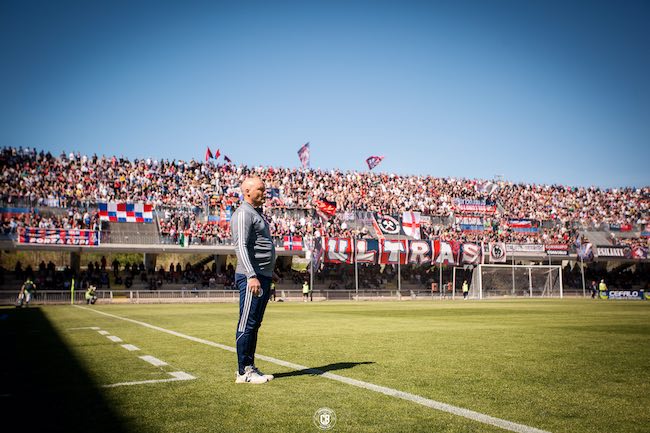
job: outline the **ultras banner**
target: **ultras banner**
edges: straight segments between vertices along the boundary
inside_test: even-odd
[[[429,240],[363,239],[354,240],[349,238],[325,238],[325,246],[324,259],[325,263],[354,263],[356,250],[356,263],[389,264],[442,264],[447,265],[470,264],[476,264],[480,262],[480,246],[469,243],[434,241]]]
[[[19,231],[18,242],[22,244],[62,245],[72,245],[95,246],[99,245],[99,239],[98,232],[91,230],[69,229],[56,229],[34,228],[24,228]]]
[[[637,246],[632,247],[628,246],[599,245],[596,248],[598,257],[605,258],[615,258],[632,259],[645,260],[648,256],[648,251],[647,247]]]

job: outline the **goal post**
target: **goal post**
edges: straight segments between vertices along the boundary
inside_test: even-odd
[[[492,297],[556,297],[563,298],[563,292],[562,269],[560,265],[520,265],[498,264],[481,264],[476,266],[472,274],[470,289],[470,297],[477,299]]]

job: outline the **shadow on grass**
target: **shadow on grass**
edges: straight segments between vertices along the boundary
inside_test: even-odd
[[[106,401],[84,367],[66,345],[40,308],[33,307],[20,309],[0,309],[0,389],[0,407],[7,412],[4,418],[6,423],[11,418],[18,424],[16,431],[27,432],[39,432],[128,433],[127,427]]]
[[[349,369],[354,367],[358,365],[369,364],[373,364],[375,362],[367,361],[365,362],[341,362],[328,364],[323,366],[304,369],[290,372],[280,373],[273,374],[274,378],[282,378],[299,376],[306,375],[321,375],[327,372],[339,370]]]

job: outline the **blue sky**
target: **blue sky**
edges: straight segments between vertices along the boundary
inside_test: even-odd
[[[2,54],[0,91],[0,146],[33,146],[43,150],[176,159],[203,158],[206,146],[217,148],[237,163],[298,167],[297,149],[308,140],[312,148],[312,167],[366,170],[365,157],[384,154],[385,159],[375,171],[489,179],[498,174],[509,180],[552,184],[614,186],[650,186],[650,1],[452,1],[448,2],[368,1],[230,2],[3,1],[0,5],[0,47]]]

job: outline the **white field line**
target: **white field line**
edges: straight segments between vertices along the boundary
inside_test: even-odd
[[[139,351],[140,349],[138,347],[131,344],[124,344],[120,346],[129,351]]]
[[[263,355],[256,354],[256,358],[295,370],[310,370],[326,378],[401,399],[419,404],[423,406],[449,413],[482,423],[498,427],[502,429],[519,433],[550,433],[550,432],[525,425],[494,417],[478,412],[444,403],[413,394],[382,386],[322,371],[286,361]],[[85,307],[75,305],[75,307],[136,324],[145,327],[192,341],[236,353],[236,348],[167,329],[136,320]]]
[[[173,377],[169,379],[147,380],[141,381],[126,382],[104,385],[101,386],[107,388],[111,387],[126,386],[145,384],[169,382],[177,381],[192,380],[196,377],[182,371],[176,371],[167,373]],[[78,327],[76,328],[68,328],[71,330],[82,330],[86,329],[97,330],[100,334],[105,336],[110,340],[114,342],[123,342],[123,340],[116,336],[109,335],[109,332],[102,330],[98,327]],[[139,358],[155,366],[167,366],[169,364],[161,360],[149,355],[141,356]],[[139,351],[139,348],[131,344],[121,344],[122,347],[129,351]]]
[[[179,381],[191,380],[195,379],[195,377],[187,373],[180,371],[172,372],[168,373],[173,377],[169,379],[148,380],[128,382],[124,382],[112,384],[104,385],[101,387],[108,388],[123,386],[127,386],[147,384],[159,383]]]
[[[175,372],[169,372],[169,374],[179,380],[191,380],[195,379],[195,377],[189,374],[182,371],[177,371]]]
[[[139,358],[155,366],[164,366],[168,365],[167,363],[161,360],[150,355],[143,355],[145,356],[140,356]]]

